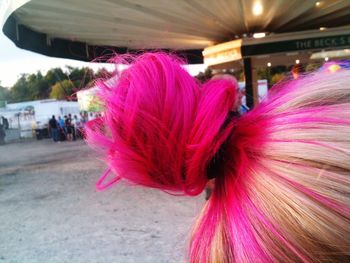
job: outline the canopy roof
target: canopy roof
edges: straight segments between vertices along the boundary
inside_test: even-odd
[[[100,56],[106,49],[113,49],[120,53],[130,52],[130,50],[161,49],[182,50],[192,63],[201,62],[203,49],[211,45],[238,38],[248,37],[257,32],[280,33],[350,25],[350,0],[325,0],[321,1],[307,0],[190,0],[179,1],[171,0],[149,0],[145,1],[131,0],[30,0],[4,1],[2,6],[3,32],[19,47],[51,56],[62,57],[84,60],[91,60]]]

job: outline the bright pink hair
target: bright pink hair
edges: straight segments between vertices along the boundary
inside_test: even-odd
[[[188,195],[197,195],[202,192],[207,182],[206,173],[206,167],[222,143],[227,139],[234,124],[228,125],[225,130],[219,133],[229,111],[233,106],[236,96],[237,84],[227,80],[217,80],[207,83],[203,87],[181,67],[179,58],[161,53],[147,53],[138,57],[130,67],[122,73],[115,87],[110,87],[100,82],[101,94],[105,109],[103,118],[88,125],[87,133],[88,143],[103,146],[107,152],[107,161],[110,168],[120,177],[145,186],[158,188],[175,193],[180,193]]]
[[[181,67],[182,61],[176,57],[162,53],[148,53],[135,58],[129,68],[123,72],[115,85],[110,86],[101,82],[101,98],[104,104],[104,117],[88,124],[86,137],[89,143],[100,146],[105,150],[108,166],[117,176],[115,181],[121,178],[137,184],[160,189],[176,194],[199,195],[208,183],[207,168],[214,158],[223,160],[216,176],[213,195],[207,203],[193,231],[190,247],[190,262],[292,262],[343,261],[349,257],[350,245],[350,188],[350,141],[343,137],[350,129],[350,107],[349,72],[340,72],[336,74],[320,73],[279,85],[258,107],[242,117],[229,119],[229,114],[237,98],[237,83],[226,79],[212,80],[202,86]]]

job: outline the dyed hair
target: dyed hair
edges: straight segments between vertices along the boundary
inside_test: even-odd
[[[346,262],[350,257],[350,72],[345,70],[334,73],[321,72],[280,84],[273,89],[265,100],[244,116],[227,120],[236,97],[237,83],[226,79],[216,79],[201,85],[181,67],[182,61],[173,56],[161,53],[146,53],[134,59],[129,68],[123,72],[117,82],[111,85],[100,83],[102,100],[104,104],[104,117],[88,123],[87,134],[88,143],[104,148],[107,164],[116,175],[112,182],[122,178],[137,184],[160,189],[174,194],[199,195],[208,181],[207,170],[214,157],[220,159],[220,166],[215,177],[215,185],[212,195],[200,214],[192,232],[189,250],[189,263],[232,262]],[[100,181],[98,185],[100,189],[104,187]]]

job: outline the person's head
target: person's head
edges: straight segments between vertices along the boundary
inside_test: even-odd
[[[52,115],[52,119],[55,119],[55,115]]]
[[[121,178],[142,185],[187,195],[199,195],[208,181],[207,174],[208,165],[214,157],[220,159],[221,166],[216,175],[213,193],[200,215],[192,233],[189,252],[189,262],[196,262],[345,262],[349,260],[350,240],[350,144],[348,137],[350,130],[350,75],[348,71],[326,74],[313,75],[282,84],[274,89],[264,101],[244,116],[228,121],[228,114],[237,98],[237,83],[223,78],[211,80],[202,86],[183,69],[179,59],[162,53],[151,53],[140,56],[120,77],[116,85],[109,87],[107,83],[101,83],[101,96],[105,109],[104,115],[87,125],[88,142],[102,146],[107,154],[108,166]]]

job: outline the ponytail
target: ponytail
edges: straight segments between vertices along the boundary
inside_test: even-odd
[[[202,86],[179,65],[183,62],[177,58],[163,53],[147,53],[135,59],[131,66],[123,72],[115,85],[102,84],[101,96],[104,106],[104,117],[87,125],[87,139],[90,144],[100,146],[104,150],[108,166],[119,178],[138,184],[178,194],[199,195],[208,181],[207,171],[213,159],[219,158],[221,167],[215,175],[215,185],[212,195],[206,204],[193,229],[189,251],[190,263],[241,262],[347,262],[350,257],[350,83],[350,72],[345,70],[334,73],[322,72],[284,83],[275,88],[262,103],[242,117],[229,119],[231,110],[237,99],[237,83],[226,79],[212,80]]]

